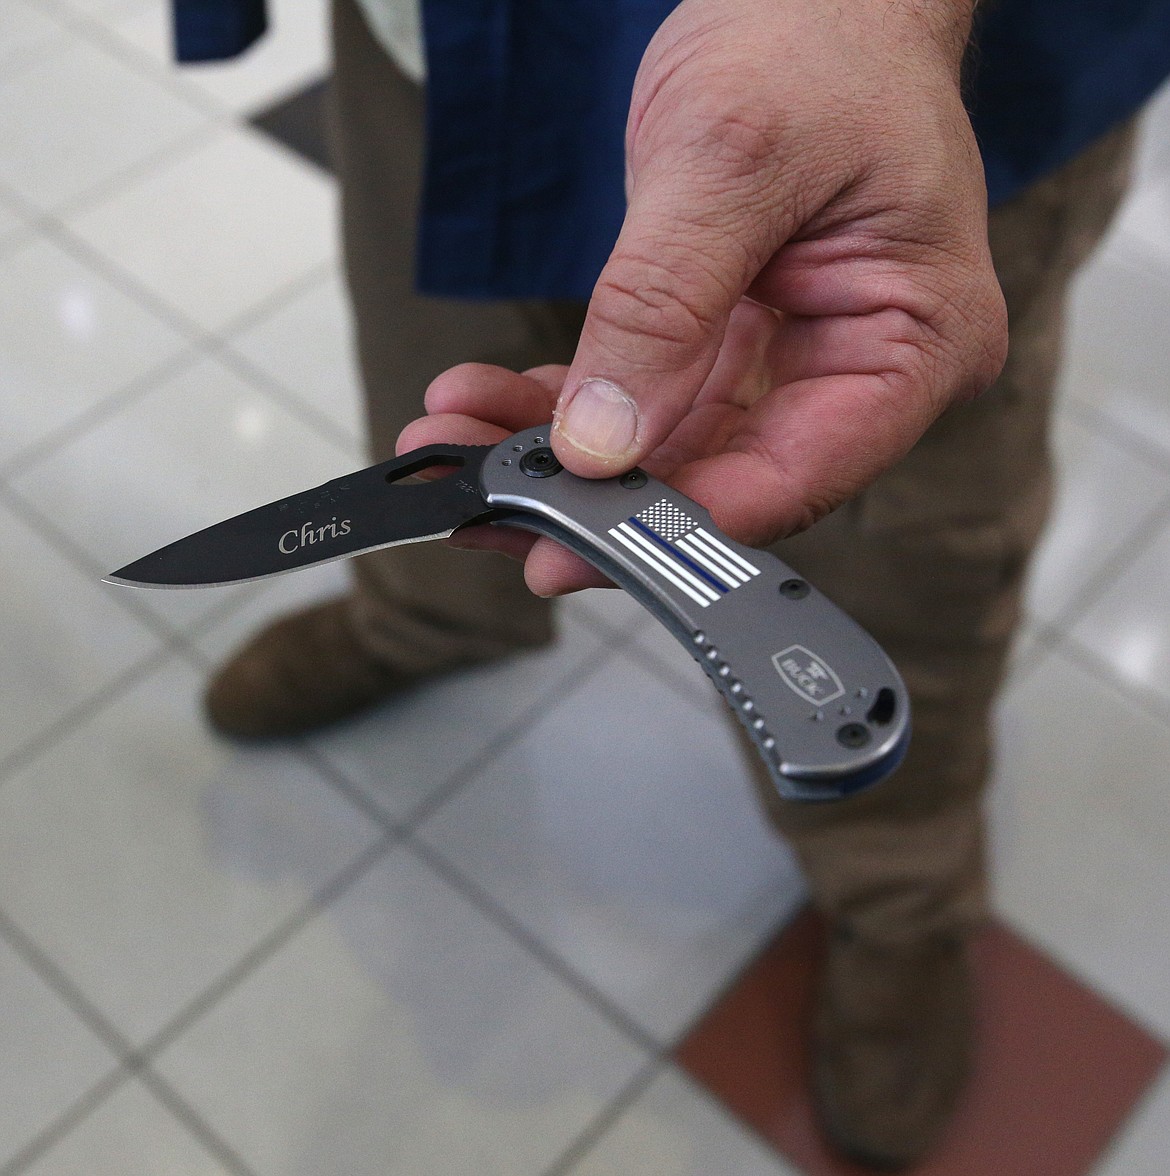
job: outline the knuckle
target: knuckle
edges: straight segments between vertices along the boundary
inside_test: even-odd
[[[716,166],[720,174],[755,179],[764,165],[775,159],[779,151],[779,129],[760,118],[758,110],[723,102],[718,110],[698,122],[694,144],[698,158]]]
[[[735,192],[754,198],[773,187],[788,155],[785,145],[786,128],[782,117],[764,102],[748,103],[743,94],[729,95],[716,91],[695,96],[686,117],[678,120],[674,150],[666,153],[670,167],[677,169],[702,190],[724,193]]]
[[[993,283],[993,290],[989,292],[987,303],[980,316],[981,326],[978,333],[981,344],[977,370],[977,378],[981,389],[990,386],[1000,374],[1007,360],[1009,341],[1007,308],[1002,292],[997,283]]]
[[[903,341],[910,345],[901,349],[904,362],[896,365],[894,375],[920,381],[931,390],[936,412],[977,397],[998,378],[1007,356],[1008,337],[1006,308],[999,285],[989,267],[953,264],[946,281],[920,283],[925,295],[924,304],[909,315],[912,327]]]
[[[997,283],[993,279],[973,291],[964,305],[956,307],[956,320],[951,330],[952,339],[948,347],[937,346],[940,366],[944,372],[949,371],[953,392],[950,399],[954,404],[972,400],[988,389],[1000,375],[1007,357],[1008,337],[1006,308]]]

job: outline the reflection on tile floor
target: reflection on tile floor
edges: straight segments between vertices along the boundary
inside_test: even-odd
[[[224,592],[140,594],[100,585],[100,574],[181,533],[362,463],[361,414],[328,175],[262,135],[248,119],[314,87],[328,71],[324,0],[274,0],[272,35],[241,62],[176,70],[169,65],[165,0],[4,0],[0,15],[0,522],[7,543],[5,608],[0,611],[0,1002],[0,1172],[5,1176],[295,1176],[308,1172],[470,1176],[796,1176],[821,1170],[814,1145],[788,1158],[671,1060],[673,1049],[804,900],[793,858],[768,830],[731,751],[717,704],[689,657],[622,593],[596,592],[562,604],[561,636],[553,647],[429,685],[346,727],[286,747],[231,748],[210,736],[199,715],[206,671],[265,618],[345,589],[342,566]],[[1170,887],[1165,766],[1169,759],[1170,395],[1161,345],[1170,308],[1170,93],[1153,107],[1134,195],[1101,252],[1077,282],[1056,449],[1063,480],[1053,527],[1033,573],[1027,636],[1002,703],[993,826],[1000,916],[1046,956],[1000,931],[990,1000],[1014,968],[1053,1003],[1008,1001],[989,1046],[1020,1062],[1023,1014],[1078,1010],[1080,1037],[1060,1023],[1041,1058],[1078,1120],[1046,1157],[1079,1155],[1093,1176],[1164,1176],[1170,1075],[1128,1111],[1170,1036]],[[1089,1071],[1105,1103],[1081,1104],[1087,1025],[1094,1057],[1127,1058]],[[995,1170],[1049,1172],[1035,1156]],[[799,972],[804,954],[764,957]]]
[[[402,847],[304,928],[297,938],[232,991],[159,1057],[159,1069],[257,1173],[333,1171],[362,1176],[489,1172],[537,1176],[646,1063],[642,1049],[467,899]]]

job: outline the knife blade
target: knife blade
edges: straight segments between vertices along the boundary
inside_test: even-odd
[[[460,527],[485,522],[514,526],[553,538],[580,554],[648,609],[690,653],[740,720],[782,797],[796,801],[841,799],[886,777],[904,757],[911,729],[908,696],[900,675],[873,637],[770,552],[745,547],[719,531],[704,508],[637,469],[611,479],[582,479],[563,469],[548,444],[550,425],[519,432],[495,446],[429,446],[221,522],[168,545],[106,577],[110,582],[138,587],[198,587],[243,582],[399,544],[447,537]],[[415,483],[405,479],[435,467],[454,467],[448,476]]]
[[[108,582],[134,587],[165,588],[211,587],[246,582],[399,544],[445,538],[460,526],[493,515],[478,486],[480,466],[492,447],[429,446],[244,513],[169,544],[105,577]],[[405,480],[434,467],[454,467],[456,474],[420,483]]]

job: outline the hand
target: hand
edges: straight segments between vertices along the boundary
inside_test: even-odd
[[[988,254],[982,169],[959,92],[958,72],[971,4],[962,0],[683,0],[649,45],[635,84],[627,136],[629,210],[619,239],[596,287],[573,366],[519,375],[481,367],[459,367],[436,380],[426,396],[430,418],[408,427],[399,445],[494,439],[555,414],[553,445],[566,468],[584,476],[607,476],[640,464],[708,507],[720,527],[743,542],[763,544],[806,527],[856,493],[904,454],[944,408],[976,394],[996,377],[1006,349],[1005,313]],[[548,595],[599,581],[576,557],[552,543],[511,537],[505,544],[518,555],[530,547],[526,573],[532,589]]]

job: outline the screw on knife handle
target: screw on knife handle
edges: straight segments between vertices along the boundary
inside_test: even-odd
[[[700,664],[745,727],[782,797],[809,801],[838,799],[878,782],[896,767],[905,753],[911,727],[907,692],[899,674],[875,640],[799,575],[769,553],[746,547],[721,534],[703,508],[637,469],[612,480],[581,479],[559,467],[535,474],[530,467],[547,470],[547,426],[513,435],[485,458],[480,475],[482,492],[490,505],[517,511],[507,523],[553,537],[575,551],[632,594],[666,626]]]

